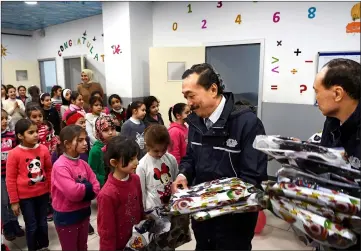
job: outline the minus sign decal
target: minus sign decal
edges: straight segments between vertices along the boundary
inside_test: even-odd
[[[313,63],[313,61],[311,60],[307,60],[304,62],[309,63]]]

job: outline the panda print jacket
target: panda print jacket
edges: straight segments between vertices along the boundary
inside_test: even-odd
[[[11,204],[19,202],[22,199],[26,199],[43,195],[50,192],[51,176],[52,165],[49,151],[47,147],[38,143],[34,148],[29,148],[19,145],[9,152],[6,167],[6,184]]]

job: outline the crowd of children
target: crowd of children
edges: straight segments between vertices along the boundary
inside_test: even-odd
[[[50,93],[40,93],[39,87],[31,86],[26,97],[26,87],[2,86],[2,110],[1,114],[2,148],[2,220],[5,239],[12,241],[17,237],[26,236],[28,250],[48,250],[49,245],[48,230],[48,220],[54,222],[62,250],[87,250],[88,234],[95,233],[90,223],[90,202],[96,198],[98,207],[98,231],[100,238],[100,250],[123,250],[130,237],[133,226],[146,218],[145,210],[166,205],[169,201],[171,193],[170,186],[178,173],[178,165],[186,150],[188,130],[185,120],[190,112],[189,107],[183,103],[176,104],[169,109],[170,128],[166,128],[159,110],[159,100],[153,96],[146,97],[143,101],[134,101],[124,110],[121,97],[115,93],[108,97],[109,110],[104,104],[101,93],[96,91],[91,93],[86,107],[81,93],[54,86]],[[180,228],[156,240],[151,250],[175,249],[179,243],[190,238],[188,218],[172,217],[172,226]],[[17,216],[22,212],[25,225],[25,233],[19,224]]]

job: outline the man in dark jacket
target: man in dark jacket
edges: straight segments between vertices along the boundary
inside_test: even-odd
[[[238,177],[247,182],[259,186],[262,181],[267,180],[267,159],[266,155],[254,149],[252,145],[256,135],[265,134],[263,124],[249,108],[234,105],[233,94],[223,92],[224,87],[219,76],[209,64],[200,64],[193,66],[183,74],[182,92],[193,112],[188,117],[187,122],[189,126],[188,143],[186,156],[182,159],[179,167],[180,173],[172,185],[172,190],[176,192],[180,185],[186,189],[188,184],[194,185],[224,177]],[[245,213],[243,214],[232,214],[218,217],[201,222],[191,221],[197,243],[196,250],[250,250],[258,215],[257,213]]]
[[[345,150],[345,156],[349,161],[353,168],[360,170],[361,148],[360,136],[361,124],[360,119],[361,111],[360,106],[361,78],[361,65],[353,60],[345,59],[334,59],[325,65],[315,78],[314,87],[319,108],[323,114],[327,117],[322,132],[321,145],[327,147],[343,147]],[[360,243],[360,236],[358,236],[358,243],[354,246],[347,249],[349,250],[361,250]]]

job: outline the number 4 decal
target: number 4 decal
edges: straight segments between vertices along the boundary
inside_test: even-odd
[[[241,24],[241,16],[242,15],[238,14],[235,20],[235,23]]]

